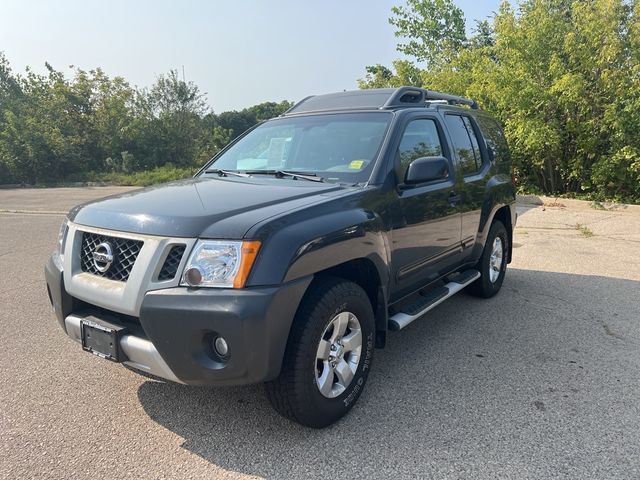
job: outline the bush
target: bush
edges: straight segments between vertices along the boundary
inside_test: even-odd
[[[629,146],[625,146],[610,157],[601,157],[593,166],[591,178],[594,187],[599,195],[603,198],[608,198],[623,201],[640,201],[640,149]]]

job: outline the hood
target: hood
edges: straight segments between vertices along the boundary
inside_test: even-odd
[[[79,224],[99,228],[144,234],[174,237],[198,237],[205,233],[208,238],[243,238],[245,234],[255,223],[288,210],[321,200],[318,196],[344,189],[339,185],[327,183],[318,183],[269,177],[233,178],[200,177],[195,179],[184,180],[133,191],[80,205],[70,211],[68,219]]]

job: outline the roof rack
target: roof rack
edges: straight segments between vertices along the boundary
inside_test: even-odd
[[[466,105],[473,109],[478,109],[477,103],[473,100],[420,88],[404,86],[397,88],[366,89],[362,90],[350,91],[307,97],[297,103],[285,112],[282,116],[303,113],[342,110],[365,109],[390,109],[406,107],[423,107],[428,105],[430,101],[441,103],[445,102],[451,105]]]

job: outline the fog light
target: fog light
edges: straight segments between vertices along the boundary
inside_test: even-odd
[[[200,268],[196,267],[191,267],[184,272],[184,279],[187,284],[191,286],[197,286],[201,284],[203,276]]]
[[[226,341],[223,337],[217,337],[214,341],[214,349],[217,354],[222,357],[226,357],[228,353],[229,350],[228,345]]]

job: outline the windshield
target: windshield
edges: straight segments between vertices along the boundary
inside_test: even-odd
[[[375,158],[379,150],[391,118],[391,113],[364,113],[332,114],[276,119],[260,125],[242,138],[208,166],[209,170],[217,169],[257,174],[278,171],[285,171],[314,174],[326,180],[351,183],[366,182],[371,174]]]

